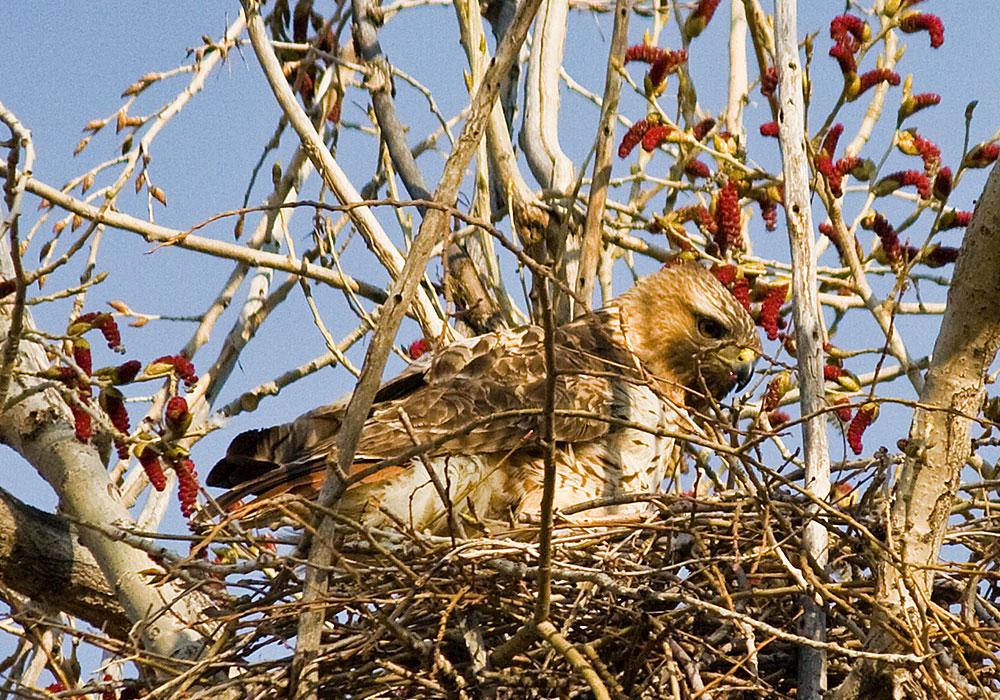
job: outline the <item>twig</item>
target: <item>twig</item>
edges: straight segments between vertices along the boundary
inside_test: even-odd
[[[613,158],[615,125],[621,87],[620,64],[624,57],[632,5],[632,0],[616,0],[615,19],[606,73],[605,87],[598,129],[593,172],[581,246],[581,256],[575,289],[588,305],[592,303],[597,267],[603,242],[603,222]]]

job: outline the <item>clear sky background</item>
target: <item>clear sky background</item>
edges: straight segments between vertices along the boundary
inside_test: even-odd
[[[117,112],[122,91],[145,73],[168,70],[184,63],[186,50],[200,46],[203,34],[219,37],[240,9],[237,1],[179,0],[157,3],[119,0],[84,3],[68,0],[12,3],[4,12],[6,47],[0,55],[0,99],[33,132],[37,154],[34,175],[56,187],[117,153],[121,141],[110,128],[103,130],[79,156],[71,155],[85,123]],[[241,207],[250,172],[278,123],[278,110],[250,48],[245,46],[211,74],[204,89],[153,143],[151,176],[167,195],[169,206],[154,205],[157,223],[185,230],[217,212]],[[909,122],[942,148],[944,163],[956,167],[962,147],[964,111],[969,100],[979,100],[970,140],[974,143],[992,138],[1000,123],[1000,99],[996,86],[1000,55],[995,26],[995,4],[986,0],[935,0],[918,6],[943,18],[946,29],[944,46],[930,50],[926,33],[903,37],[908,49],[896,71],[917,73],[914,92],[938,92],[944,102]],[[132,233],[107,230],[96,269],[111,273],[108,281],[92,292],[86,310],[104,310],[106,300],[122,299],[141,312],[180,316],[200,314],[234,264],[174,249],[156,251]],[[430,88],[447,118],[468,102],[462,76],[466,65],[449,5],[414,9],[387,22],[380,39],[390,59]],[[324,352],[324,346],[298,299],[292,312],[271,317],[233,375],[219,405],[257,384]],[[350,375],[336,368],[263,402],[257,413],[241,416],[197,445],[193,457],[204,475],[238,431],[286,420],[350,390]],[[723,3],[708,31],[693,44],[690,63],[703,109],[717,115],[726,103],[728,3]],[[800,37],[816,31],[813,125],[821,123],[840,90],[841,77],[834,61],[827,57],[829,19],[845,10],[845,2],[810,0],[800,4]],[[611,18],[573,13],[565,61],[574,78],[598,94],[603,87]],[[140,329],[122,328],[130,357],[145,361],[178,351],[191,336],[192,323],[157,322]],[[563,146],[579,168],[592,142],[598,110],[577,95],[564,91]],[[52,507],[54,500],[47,487],[8,451],[3,451],[0,483],[38,507]],[[344,129],[337,159],[360,186],[373,170],[377,150],[371,137]],[[760,122],[771,120],[766,104],[755,90],[745,115],[751,156],[764,167],[780,170],[777,143],[756,136]],[[438,126],[423,97],[400,81],[396,96],[413,145]],[[890,446],[906,432],[909,411],[889,408],[871,438],[869,453],[881,440]],[[147,90],[131,111],[143,115],[165,103],[187,79],[183,76]],[[751,232],[759,253],[787,259],[787,244],[780,224],[778,233]],[[320,289],[317,298],[329,300],[327,322],[338,339],[355,321],[343,317],[340,296]],[[900,323],[919,332],[911,352],[918,356],[929,352],[938,321],[903,319]],[[875,325],[859,320],[836,339],[844,347],[872,345]],[[985,171],[977,171],[956,192],[950,204],[970,210],[985,180]],[[343,109],[344,123],[367,124],[367,96],[355,89]],[[65,323],[68,304],[36,310],[40,324],[57,333]],[[203,371],[239,309],[239,296],[214,340],[194,361]],[[300,250],[308,245],[311,224],[308,213],[298,212],[290,226]],[[360,254],[352,274],[367,281],[383,283],[386,275]],[[118,207],[142,217],[147,201],[127,187]],[[434,183],[447,151],[439,151],[420,158],[428,181]],[[270,155],[249,201],[258,204],[270,189]],[[46,292],[74,284],[79,264],[49,279]],[[892,124],[886,123],[863,155],[879,159]],[[232,241],[232,220],[209,225],[201,234]],[[624,98],[621,111],[634,121],[644,115],[640,99],[633,95]],[[55,219],[43,224],[26,262],[33,266]],[[841,121],[855,127],[867,103],[861,101],[844,109]],[[883,172],[919,166],[919,161],[896,155]],[[633,17],[631,42],[638,43],[649,21]],[[294,140],[288,133],[276,157],[287,163]],[[401,343],[416,339],[418,330],[410,323],[400,335]],[[38,218],[29,198],[23,231]],[[909,233],[921,244],[928,224],[922,222]],[[676,29],[667,30],[662,43],[676,49]],[[887,108],[894,114],[901,91],[891,90]],[[316,11],[332,14],[333,3],[316,0]],[[942,242],[958,246],[961,232],[949,232]],[[925,300],[943,300],[942,290],[927,289]],[[629,163],[617,162],[615,176],[627,175]],[[116,359],[105,351],[94,365],[109,364]],[[842,454],[838,438],[833,438],[833,457]],[[318,193],[315,181],[305,192],[310,198]],[[857,372],[869,371],[872,363],[858,363]],[[360,365],[362,347],[350,355]],[[872,57],[861,70],[875,68]],[[641,83],[639,69],[629,71]],[[133,424],[142,413],[133,409]]]

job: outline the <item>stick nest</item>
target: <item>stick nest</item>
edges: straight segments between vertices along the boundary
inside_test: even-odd
[[[916,697],[945,697],[936,690],[959,693],[953,697],[991,697],[999,686],[995,653],[999,644],[994,585],[984,585],[978,566],[942,570],[925,613],[936,633],[919,640],[907,621],[879,610],[872,571],[885,537],[878,501],[836,505],[815,516],[830,534],[830,561],[826,574],[799,553],[807,505],[801,498],[776,491],[765,497],[731,493],[698,499],[682,496],[658,496],[650,513],[600,527],[559,526],[553,538],[550,625],[533,623],[539,592],[537,530],[526,526],[501,536],[465,540],[346,529],[331,571],[326,623],[316,664],[322,698],[590,698],[605,690],[610,698],[795,698],[804,587],[814,590],[826,614],[829,685],[835,688],[861,657],[872,620],[880,618],[908,654],[864,660],[872,669],[908,674]],[[225,669],[230,679],[212,692],[230,687],[254,698],[287,698],[290,680],[299,669],[293,648],[301,597],[301,557],[269,555],[266,573],[227,578],[231,592],[244,585],[249,593],[220,605],[212,622],[228,642],[204,669],[207,675]],[[974,534],[962,542],[976,551]],[[878,697],[874,687],[861,697]]]

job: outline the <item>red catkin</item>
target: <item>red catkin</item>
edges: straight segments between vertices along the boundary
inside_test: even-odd
[[[859,455],[863,452],[862,438],[864,433],[877,417],[878,413],[878,408],[876,404],[870,403],[866,403],[858,409],[850,423],[847,432],[847,441],[852,450],[855,454]]]
[[[626,133],[623,138],[618,150],[618,154],[619,158],[627,158],[631,152],[641,141],[644,135],[653,125],[648,119],[642,119],[633,124]]]
[[[643,151],[650,152],[656,149],[662,142],[666,141],[669,135],[674,131],[671,127],[664,125],[659,125],[649,128],[643,135],[641,143]]]
[[[935,15],[927,13],[915,12],[905,16],[900,23],[900,30],[906,33],[916,33],[922,31],[927,31],[930,39],[930,47],[937,48],[943,44],[944,38],[944,28],[943,23],[940,18]]]
[[[703,178],[707,179],[711,177],[711,172],[708,166],[704,163],[697,159],[691,159],[685,166],[685,173],[693,179]]]
[[[779,132],[779,124],[775,121],[771,121],[761,124],[760,129],[759,129],[761,136],[772,138],[778,138]]]
[[[761,76],[760,91],[763,97],[769,97],[774,94],[778,85],[779,79],[777,68],[772,66],[767,69]]]
[[[777,284],[769,287],[760,307],[759,323],[766,332],[769,340],[776,340],[779,335],[778,321],[780,310],[785,301],[789,287],[789,284]]]
[[[692,138],[697,141],[701,141],[714,127],[716,123],[715,119],[709,117],[704,119],[694,126],[691,133]]]
[[[932,93],[922,93],[924,94],[912,95],[904,99],[898,111],[898,120],[900,123],[908,117],[925,108],[939,104],[942,99],[939,95]]]
[[[189,519],[197,509],[196,501],[199,489],[194,463],[187,456],[173,462],[173,467],[178,477],[178,497],[182,514]]]
[[[857,63],[853,52],[847,44],[841,42],[834,45],[829,51],[829,55],[837,60],[841,70],[844,75],[855,75],[857,68]]]
[[[720,250],[723,254],[731,248],[741,248],[743,245],[741,221],[739,202],[739,182],[730,179],[720,190],[717,201],[715,219],[717,229],[714,239]]]
[[[894,86],[898,86],[901,81],[900,76],[894,72],[887,69],[876,69],[860,75],[857,91],[854,95],[855,98],[861,95],[874,86],[881,83],[886,82]]]
[[[159,455],[146,445],[142,450],[138,452],[137,457],[152,485],[158,491],[164,491],[166,487],[166,477],[163,470],[163,466],[160,460]]]
[[[429,344],[423,337],[410,344],[407,350],[407,354],[411,360],[416,360],[429,350]]]

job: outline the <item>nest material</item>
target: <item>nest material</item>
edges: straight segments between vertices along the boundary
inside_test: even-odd
[[[877,604],[873,581],[874,551],[862,528],[878,533],[878,522],[855,507],[850,517],[820,516],[831,534],[829,571],[823,575],[798,553],[805,509],[798,499],[731,494],[698,500],[679,496],[658,498],[656,511],[641,521],[599,528],[559,527],[553,541],[551,623],[569,648],[536,636],[510,642],[532,619],[538,594],[536,532],[522,530],[509,537],[463,541],[411,535],[344,537],[332,570],[319,666],[321,698],[593,698],[588,672],[596,674],[612,698],[795,698],[803,583],[817,587],[827,613],[829,685],[836,688],[859,657]],[[944,685],[969,697],[990,697],[1000,685],[997,666],[988,661],[1000,643],[991,597],[973,594],[978,580],[957,571],[942,575],[933,606],[937,631],[928,640],[933,653],[913,656],[912,663],[897,665],[917,689]],[[271,582],[244,581],[256,591],[225,624],[235,643],[218,661],[231,668],[231,683],[256,698],[287,697],[301,587],[291,566]]]

